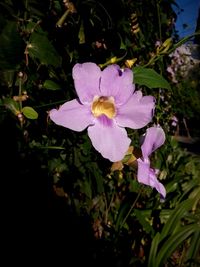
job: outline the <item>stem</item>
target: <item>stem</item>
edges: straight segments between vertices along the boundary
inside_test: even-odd
[[[112,201],[113,203],[114,195],[114,191],[113,193],[108,207],[107,202],[107,200],[105,195],[104,194],[106,207],[105,218],[105,223],[107,226],[108,218],[108,214],[111,207]]]
[[[70,12],[70,9],[67,9],[60,19],[58,21],[56,24],[57,27],[62,27],[63,24],[65,20]]]
[[[41,105],[33,107],[36,108],[41,108],[50,106],[64,103],[65,102],[67,101],[65,100],[61,100],[63,101],[59,101],[51,103]]]
[[[27,14],[28,4],[28,0],[25,1],[25,6],[24,19],[26,22],[27,18]]]
[[[156,3],[157,11],[158,20],[159,32],[159,36],[160,42],[162,40],[162,36],[161,23],[160,14],[159,1]]]
[[[122,227],[125,223],[130,214],[135,206],[135,205],[137,202],[141,194],[141,190],[140,190],[137,196],[132,205],[127,214],[122,222],[120,226],[121,229]]]
[[[159,59],[157,55],[154,56],[150,59],[148,63],[147,63],[142,67],[147,67],[148,66],[152,64],[150,63],[152,63]]]
[[[22,109],[22,102],[21,98],[22,92],[22,79],[20,76],[19,81],[19,96],[20,102],[19,100],[20,113]]]
[[[106,196],[104,192],[103,196],[104,194],[105,203],[105,207],[106,205],[105,210],[106,210],[105,213],[105,224],[107,224],[108,214],[108,206]]]
[[[195,35],[200,35],[200,30],[198,31],[197,31],[192,34],[188,36],[184,37],[174,45],[172,49],[168,50],[168,54],[172,53],[174,50],[180,46],[185,43],[190,39],[193,37],[197,36]]]
[[[105,68],[104,67],[110,64],[114,64],[120,61],[126,56],[127,52],[127,50],[122,57],[118,58],[115,56],[110,59],[104,63],[103,64],[99,64],[100,69],[101,68]]]

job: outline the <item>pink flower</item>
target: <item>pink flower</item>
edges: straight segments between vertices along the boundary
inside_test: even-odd
[[[178,125],[178,118],[175,116],[174,115],[171,119],[172,121],[171,125],[175,127]]]
[[[102,156],[114,162],[122,160],[129,147],[131,141],[128,137],[125,128],[126,127],[137,129],[144,127],[152,120],[155,104],[154,96],[142,96],[141,90],[134,92],[135,88],[133,82],[133,72],[127,68],[122,71],[118,65],[111,65],[107,67],[102,71],[95,63],[89,63],[77,64],[73,67],[73,78],[78,98],[65,103],[58,110],[54,109],[50,111],[50,118],[57,124],[76,131],[82,131],[88,127],[88,134],[95,149],[102,154]]]
[[[158,126],[156,127],[152,127],[148,128],[145,137],[144,141],[141,147],[142,153],[142,158],[137,159],[138,165],[138,170],[137,177],[139,182],[150,186],[155,189],[160,193],[162,198],[165,198],[166,194],[166,191],[163,185],[158,181],[157,176],[159,172],[159,170],[151,168],[150,165],[149,155],[162,145],[165,141],[165,134],[162,128]]]

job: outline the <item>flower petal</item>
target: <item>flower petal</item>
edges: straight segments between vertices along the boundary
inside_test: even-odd
[[[131,140],[128,138],[126,130],[116,125],[114,121],[107,118],[106,116],[102,115],[102,116],[97,119],[96,118],[95,125],[88,128],[88,134],[92,142],[92,144],[97,151],[102,154],[103,157],[108,159],[113,162],[119,161],[122,160],[126,153],[130,144]]]
[[[136,91],[129,99],[126,104],[122,105],[123,106],[118,107],[117,115],[115,118],[116,121],[119,126],[132,128],[133,129],[139,129],[147,125],[152,119],[154,112],[155,105],[155,101],[154,97],[150,96],[142,96],[142,95],[141,91]]]
[[[130,97],[133,93],[135,89],[133,82],[133,73],[130,69],[126,68],[122,71],[118,65],[110,65],[103,70],[102,73],[100,85],[100,90],[103,96],[113,96],[115,99],[115,103],[119,105],[126,103],[126,102]]]
[[[159,182],[156,176],[156,174],[154,170],[152,168],[150,171],[150,185],[151,187],[156,189],[157,191],[158,192],[159,192],[163,200],[166,196],[166,190],[162,183]]]
[[[80,64],[76,64],[73,68],[72,73],[77,94],[80,100],[83,104],[90,103],[91,103],[95,95],[100,95],[99,88],[101,74],[101,70],[95,63],[87,62],[86,63]]]
[[[80,104],[78,100],[74,99],[74,100],[67,102],[61,106],[58,110],[54,109],[50,111],[50,117],[53,122],[57,124],[65,127],[75,131],[80,131],[84,130],[87,126],[94,124],[93,120],[94,120],[89,107],[84,105]]]
[[[162,198],[165,198],[166,196],[166,190],[162,183],[159,182],[156,176],[156,172],[155,170],[150,168],[150,163],[148,158],[143,161],[140,159],[137,160],[138,164],[138,171],[137,176],[138,182],[142,183],[143,184],[151,186],[153,188],[154,188],[161,194]]]
[[[165,134],[163,130],[160,126],[156,126],[158,127],[151,127],[147,129],[144,141],[141,147],[142,151],[143,157],[147,157],[148,156],[158,148],[165,142]]]

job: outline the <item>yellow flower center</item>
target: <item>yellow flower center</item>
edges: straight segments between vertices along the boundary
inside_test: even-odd
[[[91,110],[94,116],[97,117],[102,116],[100,115],[105,115],[110,119],[111,119],[116,116],[116,111],[115,107],[114,98],[113,97],[109,97],[101,96],[102,97],[95,96],[92,105]]]

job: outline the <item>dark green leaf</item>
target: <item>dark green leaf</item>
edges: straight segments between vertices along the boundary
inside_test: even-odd
[[[20,111],[19,102],[14,101],[12,98],[7,98],[3,99],[2,103],[4,104],[6,108],[10,110],[12,113],[16,115],[16,114],[20,113]]]
[[[85,36],[83,22],[82,22],[80,26],[79,35],[78,33],[79,40],[79,44],[84,44],[85,42]]]
[[[177,247],[181,244],[193,234],[196,232],[200,231],[200,227],[196,224],[192,224],[194,225],[189,225],[182,227],[182,229],[177,232],[173,235],[168,238],[159,251],[156,258],[156,265],[153,267],[156,267],[163,266],[163,265]]]
[[[23,41],[19,34],[17,30],[17,23],[9,20],[1,33],[0,38],[0,68],[3,69],[16,69],[17,66],[23,58],[24,57],[23,53],[23,49],[25,45],[24,46]]]
[[[184,201],[180,203],[182,204],[177,205],[176,209],[172,212],[169,218],[165,224],[162,230],[161,235],[161,239],[163,239],[174,231],[179,223],[181,218],[183,218],[185,215],[191,208],[193,204],[194,200],[192,199],[188,199]]]
[[[90,200],[92,198],[92,194],[91,183],[89,181],[85,180],[83,184],[82,182],[82,192],[85,193],[85,194]]]
[[[53,90],[57,90],[61,89],[60,85],[51,80],[46,80],[43,85],[44,88],[46,89]]]
[[[125,222],[124,220],[129,211],[130,207],[131,207],[130,203],[124,202],[123,202],[120,207],[118,213],[115,225],[116,232],[117,231],[123,226]]]
[[[153,240],[152,240],[150,252],[149,251],[148,267],[155,267],[156,257],[157,252],[159,243],[160,241],[160,233],[158,232],[155,236]]]
[[[57,52],[54,47],[45,34],[37,33],[39,32],[35,32],[31,35],[30,39],[30,43],[27,46],[30,57],[34,59],[39,59],[40,63],[46,65],[51,65],[55,67],[57,67],[61,66],[61,58]]]
[[[134,69],[133,67],[134,77],[134,83],[147,86],[149,88],[157,88],[170,89],[170,84],[159,74],[154,70],[149,68],[139,67],[135,67]]]
[[[11,88],[13,84],[15,76],[16,71],[14,70],[13,70],[9,69],[11,70],[0,71],[0,77],[1,85],[5,85],[6,87]]]
[[[138,220],[142,226],[144,230],[147,233],[151,233],[149,234],[153,233],[153,229],[151,225],[150,224],[147,219],[148,219],[143,212],[144,211],[142,211],[135,209],[134,212]]]
[[[195,258],[198,254],[200,250],[200,230],[196,232],[195,232],[190,241],[190,245],[187,252],[187,260],[190,260]]]

